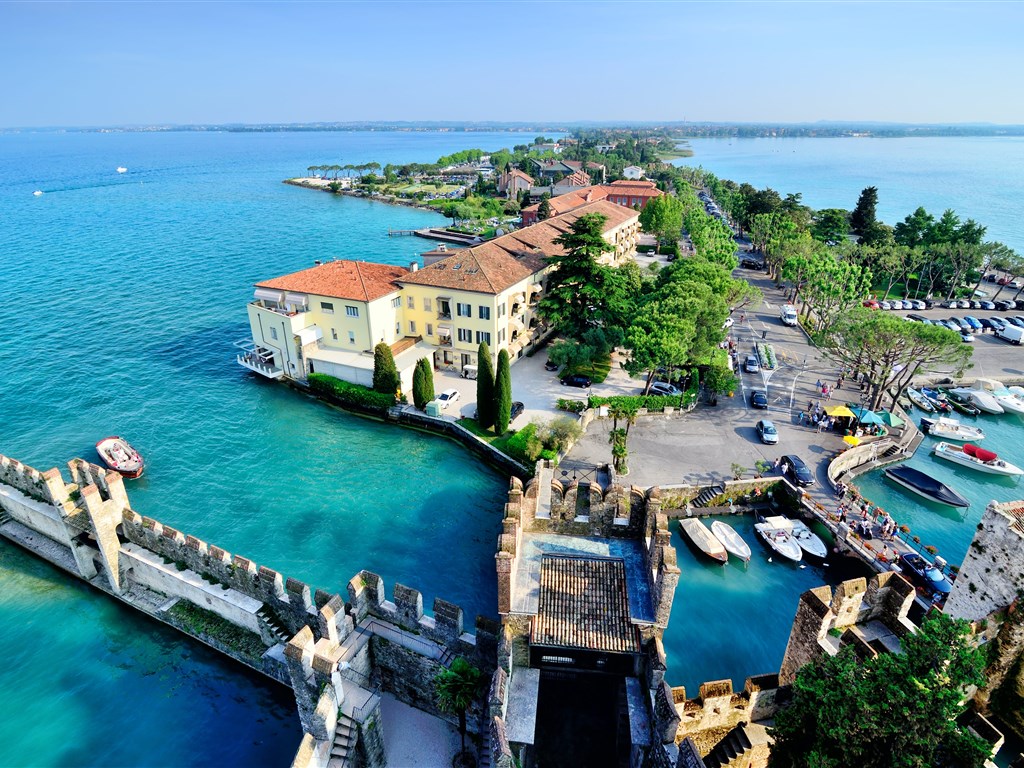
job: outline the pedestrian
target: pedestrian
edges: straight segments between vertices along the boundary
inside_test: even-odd
[[[808,404],[808,408],[807,410],[810,414],[814,409],[814,405],[813,400],[809,400]]]
[[[820,390],[823,385],[823,384],[819,377],[816,382],[816,389]]]
[[[776,458],[773,463],[773,468],[774,470],[778,470],[781,462],[781,457],[776,457]]]
[[[844,505],[840,505],[840,515],[839,520],[842,524],[847,522],[847,507]]]
[[[817,426],[817,433],[821,433],[825,425],[825,421],[823,420],[819,420]]]

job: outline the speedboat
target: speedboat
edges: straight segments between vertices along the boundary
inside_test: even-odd
[[[973,405],[982,411],[993,414],[999,414],[1004,413],[1004,409],[998,400],[989,392],[980,388],[975,388],[962,387],[950,390],[951,394],[959,395],[967,399]]]
[[[682,518],[680,522],[680,528],[697,548],[709,557],[722,563],[728,561],[728,554],[724,545],[698,518]]]
[[[950,413],[952,409],[945,395],[934,389],[926,388],[921,387],[920,392],[938,412],[946,413]]]
[[[112,436],[99,441],[96,445],[97,453],[107,466],[127,478],[137,478],[142,475],[145,467],[144,461],[140,454],[124,439],[118,436]]]
[[[129,170],[125,167],[121,166],[116,169],[117,173],[122,174],[127,172]]]
[[[906,391],[907,396],[914,405],[920,409],[930,413],[934,412],[936,409],[932,402],[920,392],[913,388],[908,387]]]
[[[793,536],[802,550],[806,553],[815,557],[823,559],[828,556],[828,548],[820,537],[816,534],[801,520],[792,520]]]
[[[934,418],[922,418],[920,424],[923,433],[947,440],[964,441],[979,441],[985,438],[984,431],[978,427],[962,424],[959,420],[948,417],[938,417]]]
[[[914,468],[906,466],[898,466],[884,470],[884,475],[894,482],[929,500],[958,508],[966,508],[971,504],[967,499],[947,485]]]
[[[793,522],[784,516],[771,516],[755,524],[755,529],[767,545],[775,552],[798,563],[802,558],[802,551],[800,546],[793,536]]]
[[[998,458],[997,454],[969,443],[963,446],[954,445],[946,442],[940,442],[934,447],[933,451],[936,456],[983,472],[1008,476],[1019,476],[1024,474],[1024,470],[1017,466]]]
[[[715,536],[724,546],[729,553],[745,561],[749,561],[751,556],[751,551],[749,546],[735,529],[723,522],[717,520],[711,523],[711,531]]]
[[[938,391],[946,396],[946,402],[955,410],[965,415],[976,416],[980,415],[981,411],[970,402],[969,398],[960,395],[948,390],[940,389]]]
[[[941,598],[951,593],[952,586],[941,570],[936,567],[919,554],[915,552],[906,552],[900,555],[900,564],[902,572],[906,574],[911,582],[926,591],[929,595]]]
[[[983,378],[977,378],[973,387],[977,389],[982,389],[994,396],[1004,411],[1020,414],[1024,414],[1024,397],[1021,397],[1010,391],[1003,383],[993,379]]]

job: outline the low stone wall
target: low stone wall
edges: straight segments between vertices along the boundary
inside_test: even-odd
[[[457,423],[444,419],[437,419],[418,412],[406,407],[396,417],[397,422],[403,425],[453,438],[488,463],[503,471],[524,479],[530,477],[530,469],[498,450]]]

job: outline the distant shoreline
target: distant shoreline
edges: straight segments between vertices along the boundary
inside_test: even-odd
[[[285,179],[282,183],[313,190],[364,199],[371,201],[416,208],[430,211],[439,215],[444,216],[437,209],[421,201],[380,194],[374,196],[358,190],[340,189],[336,192],[327,187],[334,179],[306,178],[298,178]]]

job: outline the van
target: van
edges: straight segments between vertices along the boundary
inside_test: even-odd
[[[477,379],[478,375],[478,366],[472,365],[464,365],[462,372],[462,378],[469,379]]]
[[[790,326],[796,326],[798,323],[798,314],[796,308],[792,305],[787,304],[782,307],[780,313],[780,318],[783,324]]]
[[[1017,345],[1021,345],[1021,339],[1024,338],[1024,329],[1012,325],[1008,325],[1002,328],[997,328],[994,332],[995,336],[1009,342]]]

